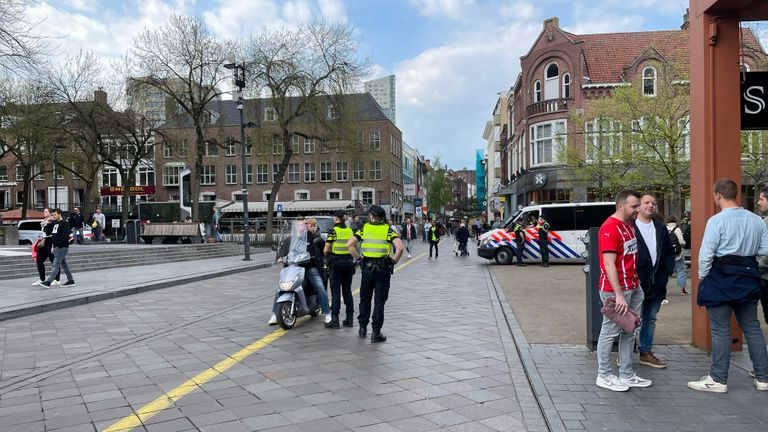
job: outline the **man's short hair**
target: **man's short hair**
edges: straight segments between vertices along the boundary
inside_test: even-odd
[[[48,211],[51,213],[55,213],[62,214],[62,210],[59,208],[55,208]]]
[[[760,190],[760,194],[764,196],[767,200],[768,198],[768,185],[766,185]]]
[[[627,199],[631,196],[641,199],[642,195],[638,191],[630,189],[625,189],[619,192],[618,192],[615,198],[615,202],[617,206],[626,203]]]
[[[713,189],[715,193],[719,193],[723,198],[731,201],[736,200],[738,189],[736,182],[734,180],[727,178],[723,178],[716,182]]]
[[[655,199],[657,199],[656,195],[654,193],[650,192],[642,192],[640,197],[642,200],[642,197],[647,196],[649,196]]]

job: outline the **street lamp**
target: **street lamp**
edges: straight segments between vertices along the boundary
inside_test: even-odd
[[[59,150],[66,149],[66,145],[60,144],[53,144],[54,154],[54,208],[58,208],[58,160]]]
[[[250,240],[248,212],[248,193],[246,181],[246,161],[245,156],[246,150],[244,117],[243,114],[243,90],[245,86],[245,68],[244,64],[227,63],[223,67],[234,71],[235,86],[238,88],[238,101],[237,108],[239,112],[240,122],[241,160],[241,178],[242,188],[241,193],[243,209],[243,225],[244,261],[250,261]]]

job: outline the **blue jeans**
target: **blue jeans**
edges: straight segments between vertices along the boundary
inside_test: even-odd
[[[53,256],[54,256],[51,274],[46,280],[47,283],[51,283],[54,279],[59,277],[60,269],[63,268],[65,273],[67,277],[67,281],[73,280],[73,278],[67,263],[65,257],[68,252],[68,247],[64,247],[62,248],[53,248]]]
[[[650,352],[652,347],[656,324],[656,318],[661,306],[662,298],[656,296],[643,301],[641,312],[642,325],[639,334],[639,350],[640,354],[644,354]]]
[[[681,259],[675,261],[674,272],[676,276],[678,289],[685,289],[686,285],[687,271],[684,257],[679,258]]]
[[[615,323],[603,315],[602,326],[597,345],[598,376],[606,376],[612,374],[612,366],[610,360],[610,355],[614,339],[619,336],[619,353],[620,365],[619,369],[620,377],[628,378],[634,375],[634,369],[631,362],[631,355],[633,350],[635,337],[635,333],[626,333]],[[642,289],[639,287],[623,292],[624,297],[631,309],[637,313],[640,314],[644,296]],[[615,297],[614,292],[600,292],[600,297],[603,302],[610,297]]]
[[[318,303],[323,314],[329,314],[330,310],[327,293],[325,289],[322,277],[317,267],[310,267],[305,270],[305,280],[311,284],[317,296]],[[272,311],[277,314],[277,300],[282,292],[278,289],[275,294]]]
[[[756,378],[761,382],[768,382],[768,354],[765,341],[757,316],[757,307],[758,299],[754,298],[740,303],[717,306],[707,307],[712,339],[712,363],[709,375],[716,381],[722,384],[727,384],[730,358],[731,335],[730,328],[731,315],[734,314],[744,334],[744,337],[749,348],[749,352]]]

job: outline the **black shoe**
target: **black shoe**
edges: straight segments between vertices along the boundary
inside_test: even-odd
[[[61,285],[64,286],[71,287],[76,285],[74,281],[75,280],[69,280],[63,284]]]
[[[331,320],[330,322],[325,324],[325,328],[338,329],[340,328],[339,322],[338,315],[332,315]]]
[[[545,263],[541,265],[543,266],[541,267],[549,267],[549,263]]]
[[[354,325],[353,321],[352,314],[348,314],[345,320],[342,321],[342,325],[345,327],[353,327]]]
[[[379,331],[373,331],[371,338],[371,343],[376,343],[385,342],[388,338]]]
[[[39,286],[41,286],[43,288],[49,288],[51,287],[51,283],[50,282],[42,281],[44,282],[40,282]]]
[[[360,338],[364,338],[363,339],[367,337],[367,327],[365,327],[361,326],[358,332]]]

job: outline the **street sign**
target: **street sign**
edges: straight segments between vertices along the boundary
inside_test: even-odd
[[[423,198],[414,198],[413,202],[414,206],[419,207],[421,207],[423,204]]]
[[[281,212],[283,211],[283,207],[282,203],[277,203],[276,206],[276,210],[277,212]]]
[[[119,219],[112,219],[111,222],[111,227],[114,228],[120,228],[121,220]]]
[[[747,72],[743,74],[744,79],[741,83],[741,98],[740,102],[741,122],[741,130],[764,130],[768,129],[768,111],[767,107],[768,97],[768,72]]]
[[[416,207],[416,215],[419,215],[419,217],[422,213],[422,211],[421,207]]]

